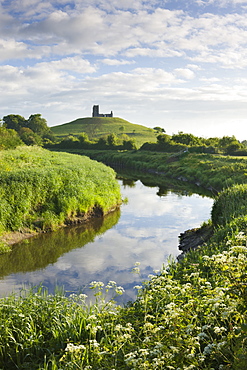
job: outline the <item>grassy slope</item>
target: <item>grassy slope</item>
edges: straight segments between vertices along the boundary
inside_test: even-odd
[[[62,224],[66,220],[87,214],[97,205],[105,214],[113,207],[119,204],[121,198],[119,186],[116,180],[114,171],[102,164],[91,160],[87,157],[77,156],[66,153],[52,153],[39,147],[19,147],[19,149],[0,152],[0,232],[21,230],[26,227],[30,228],[34,225],[43,229],[52,228],[58,224]]]
[[[131,123],[123,119],[116,117],[106,117],[92,118],[80,118],[74,121],[57,126],[51,127],[53,133],[60,138],[69,135],[78,135],[83,132],[86,132],[91,140],[99,138],[99,137],[113,133],[120,137],[122,134],[126,134],[130,137],[135,140],[138,147],[145,142],[156,142],[156,135],[154,130],[150,128],[137,124]],[[123,131],[119,128],[124,127]]]

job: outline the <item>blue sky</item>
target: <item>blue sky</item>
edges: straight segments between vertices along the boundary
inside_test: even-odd
[[[247,0],[206,0],[168,1],[152,0],[148,1],[134,0],[78,0],[72,1],[58,0],[54,1],[38,0],[0,0],[0,117],[9,114],[19,114],[27,118],[30,114],[41,113],[50,126],[64,123],[78,118],[91,116],[92,106],[99,103],[102,114],[113,111],[115,116],[150,127],[162,126],[169,135],[181,131],[204,137],[234,135],[240,140],[247,140]]]

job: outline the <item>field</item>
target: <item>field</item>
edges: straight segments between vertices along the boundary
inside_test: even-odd
[[[114,117],[97,117],[93,118],[80,118],[74,121],[57,126],[51,127],[52,132],[60,139],[68,135],[72,135],[76,136],[83,132],[87,133],[90,140],[97,139],[100,137],[114,133],[116,135],[120,137],[123,134],[128,135],[131,139],[135,139],[136,144],[139,148],[144,142],[156,142],[156,135],[154,130],[150,128],[140,125],[131,123],[127,121],[120,118]]]
[[[110,168],[100,163],[93,161],[86,157],[62,153],[50,152],[39,147],[30,147],[24,146],[17,149],[0,152],[0,234],[16,231],[53,229],[67,221],[77,221],[85,219],[91,213],[104,214],[121,203],[120,189],[115,177],[115,172]]]

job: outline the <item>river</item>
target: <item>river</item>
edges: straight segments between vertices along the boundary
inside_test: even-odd
[[[15,245],[11,253],[0,256],[0,296],[2,297],[24,289],[42,284],[52,294],[56,286],[63,289],[66,295],[74,293],[85,293],[90,296],[91,292],[88,285],[93,281],[99,281],[103,282],[114,281],[126,290],[119,301],[123,303],[135,299],[137,290],[135,286],[140,285],[143,280],[147,280],[149,275],[157,273],[170,258],[175,258],[181,253],[178,249],[178,237],[180,233],[190,228],[199,227],[201,223],[209,219],[213,201],[211,197],[199,195],[198,193],[185,190],[175,189],[172,185],[163,187],[154,185],[155,180],[150,184],[144,185],[145,181],[135,178],[120,177],[120,181],[123,199],[127,198],[128,202],[123,203],[120,210],[116,211],[102,219],[97,219],[87,225],[67,227],[51,233],[42,234]],[[137,262],[140,273],[132,273]]]

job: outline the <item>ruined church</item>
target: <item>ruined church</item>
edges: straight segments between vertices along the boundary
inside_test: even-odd
[[[99,111],[99,105],[95,105],[93,106],[92,117],[113,117],[113,113],[111,110],[111,113],[107,114],[100,114]]]

